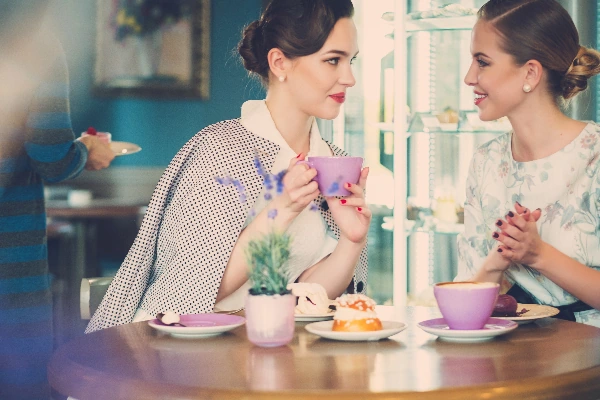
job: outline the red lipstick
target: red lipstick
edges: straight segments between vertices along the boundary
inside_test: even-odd
[[[474,103],[476,106],[480,104],[481,102],[487,98],[487,95],[476,91],[474,93],[475,97],[474,98]]]
[[[330,97],[334,100],[339,103],[344,103],[345,99],[345,94],[344,92],[340,92],[340,93],[333,94],[328,97]]]

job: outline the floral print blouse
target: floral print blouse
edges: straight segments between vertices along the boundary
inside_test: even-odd
[[[539,234],[543,240],[579,262],[592,268],[600,269],[600,126],[589,122],[576,139],[559,151],[545,158],[528,162],[514,162],[511,149],[512,132],[504,134],[481,146],[473,157],[466,185],[465,218],[465,231],[457,237],[459,258],[457,280],[467,280],[473,277],[496,242],[491,235],[497,231],[496,221],[513,209],[516,201],[533,211],[539,207],[543,213],[537,223]],[[577,299],[534,269],[525,265],[513,263],[504,274],[508,283],[517,283],[541,304],[556,306],[574,303]],[[600,311],[594,309],[575,314],[577,321],[600,327]]]

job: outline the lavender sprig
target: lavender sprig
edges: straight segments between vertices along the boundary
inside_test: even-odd
[[[260,294],[270,295],[279,294],[287,294],[288,275],[287,260],[289,259],[291,238],[288,234],[273,231],[259,238],[250,241],[246,250],[246,255],[249,268],[249,280],[251,284],[250,293],[255,295]],[[283,170],[275,174],[266,171],[256,150],[253,162],[256,172],[262,178],[265,191],[262,197],[267,201],[271,201],[275,195],[282,195],[284,187],[283,180],[287,170]],[[215,177],[216,182],[224,186],[234,186],[238,192],[241,204],[248,200],[242,182],[230,176],[224,177]],[[269,208],[267,213],[268,220],[274,220],[277,216],[279,211],[275,208]],[[318,207],[313,201],[308,208],[312,211],[318,211]],[[253,208],[249,212],[249,217],[254,218],[257,211]]]

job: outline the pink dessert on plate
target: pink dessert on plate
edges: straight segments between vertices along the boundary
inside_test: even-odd
[[[99,132],[93,127],[89,127],[86,131],[81,134],[81,137],[90,136],[95,136],[99,138],[101,140],[107,143],[111,143],[111,133],[107,132]]]

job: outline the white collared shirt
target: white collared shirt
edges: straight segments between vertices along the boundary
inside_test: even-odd
[[[314,265],[332,252],[337,245],[337,241],[319,212],[310,210],[310,204],[297,216],[287,230],[292,239],[292,246],[288,266],[290,273],[290,282],[294,282],[305,270]],[[288,168],[291,159],[297,156],[277,129],[264,100],[252,100],[243,103],[240,123],[248,130],[280,146],[280,150],[274,162],[271,172],[277,173]],[[321,137],[316,121],[312,122],[309,145],[310,149],[307,156],[329,156],[333,155],[329,146]],[[250,284],[247,282],[235,292],[215,305],[215,311],[222,310],[234,310],[242,307]],[[265,189],[259,196],[254,206],[257,215],[268,205],[269,201],[264,199]],[[245,223],[250,223],[250,217]]]

